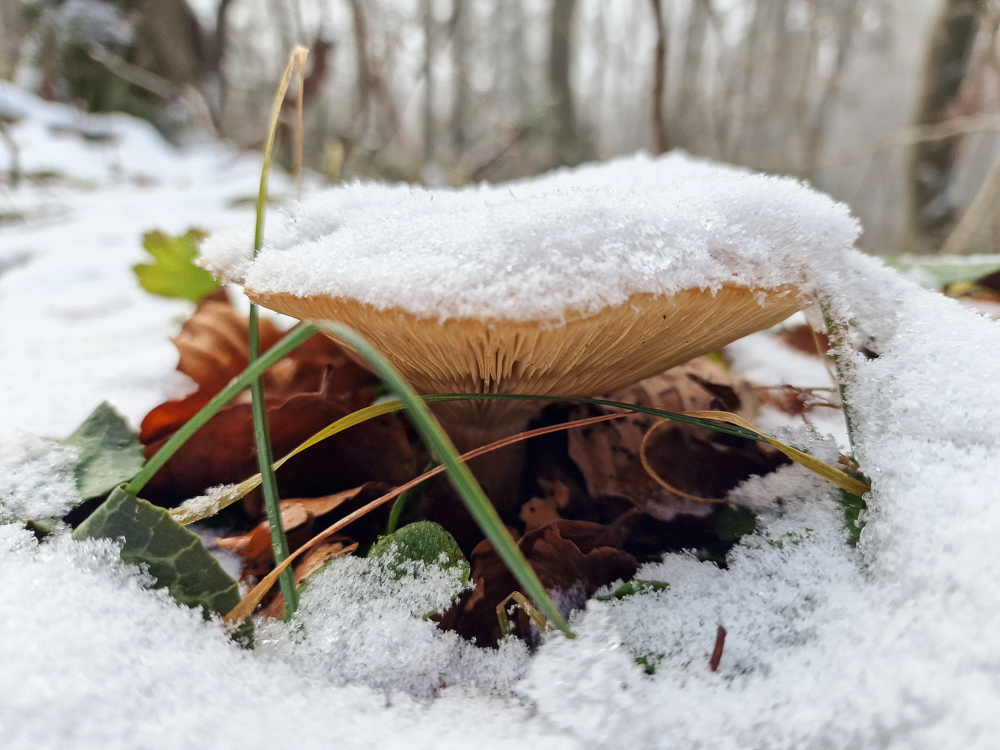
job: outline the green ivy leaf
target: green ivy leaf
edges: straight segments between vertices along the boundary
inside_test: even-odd
[[[372,558],[381,557],[393,554],[401,561],[420,561],[430,565],[436,565],[445,569],[458,568],[461,572],[461,584],[464,588],[469,578],[470,568],[454,538],[438,524],[428,521],[420,521],[403,527],[392,534],[381,537],[371,549],[368,556]],[[405,571],[399,570],[399,576],[403,575]]]
[[[186,234],[172,237],[160,231],[153,231],[143,235],[143,247],[153,256],[154,264],[140,264],[133,267],[142,287],[151,293],[166,297],[186,299],[197,302],[221,287],[220,282],[206,270],[196,265],[194,261],[198,254],[198,247],[207,234],[199,229],[190,229]]]
[[[660,591],[669,589],[669,583],[648,580],[634,579],[631,581],[627,582],[610,594],[594,597],[597,601],[607,601],[624,598],[639,593],[651,591]]]
[[[236,582],[224,571],[219,563],[204,546],[198,536],[172,519],[166,510],[125,492],[122,487],[116,487],[105,502],[73,532],[73,539],[104,538],[123,541],[120,558],[128,564],[143,564],[156,581],[156,588],[165,587],[178,603],[193,607],[201,607],[206,618],[212,613],[224,615],[239,603],[241,597]],[[237,639],[249,643],[253,630],[250,619],[236,633]]]
[[[143,448],[120,414],[106,401],[95,409],[72,435],[62,442],[78,449],[79,457],[76,469],[76,483],[82,500],[103,496],[120,484],[131,479],[140,471],[145,462],[142,454]]]
[[[751,510],[742,506],[727,506],[719,517],[716,526],[716,534],[721,541],[735,541],[752,532],[756,529],[756,516]]]

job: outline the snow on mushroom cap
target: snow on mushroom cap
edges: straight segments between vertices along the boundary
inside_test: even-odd
[[[839,266],[839,256],[858,236],[859,226],[846,207],[792,179],[766,176],[699,160],[677,152],[658,158],[640,155],[503,184],[432,190],[412,186],[357,183],[313,195],[268,226],[268,240],[255,262],[251,260],[249,235],[244,231],[211,238],[203,247],[203,263],[213,271],[258,293],[286,293],[302,297],[320,295],[353,299],[380,309],[397,308],[421,317],[560,321],[571,311],[587,317],[640,293],[671,295],[692,287],[716,290],[725,282],[765,289],[791,284],[809,292],[804,267]]]

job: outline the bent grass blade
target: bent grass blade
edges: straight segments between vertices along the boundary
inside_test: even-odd
[[[262,493],[269,526],[275,560],[279,563],[288,557],[289,548],[281,516],[277,484],[273,468],[273,456],[268,418],[262,381],[257,377],[251,381],[251,397],[254,435],[261,476]],[[255,259],[262,247],[265,211],[268,195],[268,178],[281,107],[294,72],[299,72],[299,115],[301,119],[301,101],[305,63],[309,51],[298,45],[291,54],[273,103],[266,140],[257,205],[253,254]],[[287,620],[297,608],[298,597],[291,571],[281,577],[280,584],[285,604],[284,615]],[[251,302],[249,318],[249,361],[255,361],[259,355],[259,343],[258,306]],[[301,140],[295,137],[296,163],[300,162]],[[296,132],[301,133],[301,121]]]
[[[274,584],[281,572],[309,549],[375,509],[393,500],[405,492],[446,471],[446,466],[439,465],[410,481],[394,489],[345,517],[315,536],[294,552],[283,563],[268,574],[225,618],[226,623],[237,624],[249,616]],[[521,433],[495,442],[468,452],[459,457],[463,462],[518,442],[542,435],[578,427],[582,427],[627,416],[626,412],[593,417],[541,428]]]

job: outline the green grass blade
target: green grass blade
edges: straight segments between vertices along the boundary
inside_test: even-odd
[[[265,507],[267,513],[276,565],[282,563],[289,555],[287,539],[284,531],[273,464],[273,455],[262,383],[258,375],[251,383],[252,408],[255,438]],[[291,54],[273,103],[266,140],[256,211],[253,257],[256,258],[262,247],[265,213],[268,196],[268,178],[281,107],[294,72],[298,70],[300,74],[300,87],[308,50],[298,45]],[[283,572],[279,580],[285,606],[284,615],[286,620],[292,615],[297,607],[298,598],[294,582],[293,573],[290,569]],[[256,360],[259,354],[258,306],[251,302],[249,332],[250,362]]]
[[[269,426],[262,380],[259,375],[251,381],[252,410],[255,441],[261,478],[261,485],[276,565],[282,562],[289,556],[289,549],[281,515]],[[297,608],[298,596],[294,581],[293,572],[290,568],[284,571],[278,580],[284,600],[284,619],[288,620]],[[259,340],[258,307],[252,304],[249,319],[250,345],[249,349],[251,363],[259,358]]]
[[[446,467],[449,479],[472,516],[516,579],[525,590],[548,621],[569,637],[574,637],[568,625],[523,556],[497,513],[468,468],[460,459],[457,451],[424,402],[386,359],[361,336],[346,326],[328,322],[318,322],[318,326],[326,333],[361,356],[406,406],[411,422],[429,448]]]

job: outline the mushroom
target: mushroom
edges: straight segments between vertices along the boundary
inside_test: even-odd
[[[589,396],[619,389],[783,320],[807,303],[802,264],[851,246],[858,228],[842,207],[794,181],[755,175],[674,155],[656,160],[642,156],[501,186],[444,190],[358,185],[339,188],[306,201],[251,265],[232,236],[205,245],[206,266],[244,284],[245,294],[260,305],[302,320],[332,320],[352,327],[376,346],[420,393],[517,393],[553,396]],[[522,430],[540,406],[538,401],[456,401],[435,405],[435,414],[460,450],[467,450]],[[500,512],[509,511],[519,480],[520,449],[482,457],[472,468]]]

